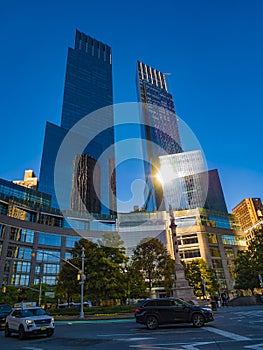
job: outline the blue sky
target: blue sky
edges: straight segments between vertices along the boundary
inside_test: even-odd
[[[173,95],[178,115],[188,124],[197,137],[203,149],[210,169],[218,168],[229,211],[245,197],[263,197],[262,127],[263,63],[262,41],[263,37],[263,2],[259,0],[244,1],[240,0],[203,0],[123,1],[59,1],[12,1],[0,3],[0,48],[1,144],[0,177],[9,180],[22,178],[25,169],[34,169],[38,175],[41,157],[46,119],[59,125],[61,112],[67,51],[68,46],[73,46],[76,28],[112,46],[113,56],[114,97],[116,103],[137,101],[135,81],[135,70],[136,60],[140,60],[161,71],[171,73],[167,78],[168,88]],[[120,186],[120,193],[128,190],[124,181]],[[133,173],[129,172],[126,181],[133,177]]]

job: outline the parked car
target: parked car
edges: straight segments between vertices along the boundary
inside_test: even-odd
[[[79,308],[81,307],[81,303],[79,302],[71,302],[70,304],[66,303],[61,304],[57,304],[57,308],[69,308],[67,307],[74,308]],[[84,307],[92,307],[92,301],[88,300],[90,301],[84,301],[83,304]]]
[[[71,305],[72,308],[79,308],[81,307],[81,303],[79,302],[72,302]],[[92,307],[92,302],[90,301],[84,301],[83,304],[84,307]]]
[[[54,332],[55,326],[54,322],[54,318],[48,314],[45,310],[40,307],[34,306],[27,307],[24,303],[21,307],[14,308],[12,312],[6,317],[5,334],[6,337],[10,337],[12,333],[18,333],[19,339],[23,339],[30,335],[43,334],[48,336],[52,336]]]
[[[12,309],[10,305],[3,304],[0,304],[0,329],[4,329],[6,321],[6,318],[8,314],[11,314],[9,313],[13,310]]]
[[[136,322],[147,326],[147,328],[152,330],[157,328],[160,325],[166,324],[181,323],[192,323],[194,327],[202,327],[205,323],[210,322],[214,320],[214,316],[211,308],[204,306],[193,305],[181,299],[175,298],[160,298],[156,299],[149,299],[141,300],[138,304],[135,310],[135,314]]]

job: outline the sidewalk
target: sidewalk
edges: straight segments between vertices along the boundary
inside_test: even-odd
[[[241,305],[237,306],[231,305],[222,307],[222,306],[216,310],[213,310],[216,316],[217,313],[223,313],[235,311],[246,311],[255,310],[255,308],[258,308],[259,310],[263,310],[263,304],[257,304],[255,305]]]

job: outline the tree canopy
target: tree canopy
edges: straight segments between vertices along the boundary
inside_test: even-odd
[[[124,248],[119,248],[111,247],[110,244],[105,245],[102,239],[98,244],[85,239],[81,239],[72,250],[72,257],[69,261],[81,270],[81,253],[82,247],[84,247],[85,259],[84,270],[85,278],[85,292],[86,298],[96,301],[97,300],[122,299],[127,293],[127,284],[123,278],[124,271],[123,268],[128,260],[124,253]],[[60,272],[58,281],[57,292],[63,295],[67,294],[67,298],[77,293],[80,289],[77,277],[78,271],[68,264],[65,263]],[[109,240],[108,235],[105,239]]]
[[[185,276],[188,281],[190,286],[194,288],[195,295],[200,297],[204,295],[210,295],[217,294],[219,286],[215,275],[212,268],[209,267],[206,262],[202,259],[195,259],[189,262],[184,263],[185,269]],[[203,289],[205,284],[205,290]]]
[[[263,276],[263,229],[259,229],[254,233],[254,237],[248,246],[248,249],[243,251],[239,251],[235,260],[235,274],[236,272],[235,288],[238,289],[250,290],[254,295],[254,289],[260,287],[259,275]]]
[[[164,245],[157,239],[154,238],[150,239],[146,239],[140,242],[140,243],[135,249],[133,253],[131,265],[133,269],[142,275],[143,279],[147,284],[150,296],[151,295],[153,287],[158,286],[163,286],[166,292],[168,293],[172,286],[173,282],[173,278],[175,263]]]

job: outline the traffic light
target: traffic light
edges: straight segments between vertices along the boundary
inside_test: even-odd
[[[5,294],[6,294],[6,287],[3,283],[2,288],[2,293]]]

